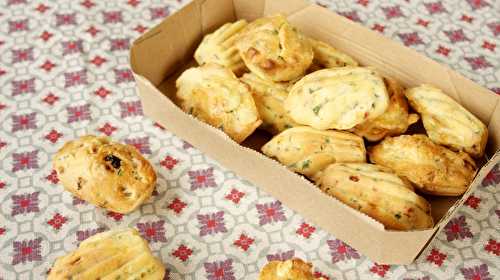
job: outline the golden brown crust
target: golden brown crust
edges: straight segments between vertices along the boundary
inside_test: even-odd
[[[331,130],[324,131],[302,126],[288,129],[279,134],[263,146],[262,150],[265,155],[275,158],[293,171],[303,174],[310,178],[330,164],[336,162],[366,162],[366,152],[363,140],[362,138],[351,133]]]
[[[389,98],[383,80],[377,72],[370,68],[362,67],[340,67],[320,70],[305,76],[292,87],[285,102],[285,108],[292,119],[299,123],[319,129],[350,129],[362,122],[376,118],[385,112],[389,104]]]
[[[369,156],[371,161],[377,164],[390,168],[400,176],[407,178],[410,181],[422,192],[435,195],[448,196],[456,196],[464,193],[474,177],[476,171],[476,167],[474,161],[467,153],[461,152],[454,152],[444,147],[434,143],[426,135],[403,135],[396,137],[389,137],[385,139],[379,144],[369,149]]]
[[[237,47],[241,56],[247,67],[261,78],[276,81],[289,81],[304,75],[305,71],[310,65],[313,59],[313,53],[312,48],[307,40],[301,33],[291,26],[283,15],[278,14],[273,16],[258,19],[251,23],[245,28],[237,42]]]
[[[51,269],[47,279],[50,280],[83,279],[99,279],[103,280],[126,279],[142,279],[159,280],[163,279],[165,272],[164,266],[159,259],[153,256],[146,241],[144,241],[135,229],[126,229],[122,230],[112,230],[94,235],[82,242],[76,250],[64,256],[58,258]]]
[[[257,109],[248,86],[238,80],[236,77],[229,69],[217,64],[208,63],[198,67],[191,68],[183,72],[176,82],[177,90],[177,96],[180,101],[180,106],[184,111],[209,124],[224,131],[230,137],[234,140],[239,143],[248,137],[262,122],[259,117]]]
[[[66,143],[56,154],[53,158],[53,165],[64,188],[78,197],[93,204],[118,213],[130,213],[150,197],[156,182],[156,174],[150,163],[132,146],[110,141],[106,138],[89,135]]]
[[[289,86],[288,83],[278,83],[262,79],[253,73],[246,73],[239,79],[249,86],[258,111],[263,123],[262,123],[261,127],[274,135],[286,129],[299,125],[295,122],[287,115],[283,105],[284,101],[288,95],[287,87]]]
[[[403,134],[411,124],[417,122],[419,118],[417,114],[408,114],[408,105],[404,93],[404,89],[396,80],[389,78],[384,78],[384,80],[390,99],[388,108],[384,113],[375,119],[366,121],[354,127],[353,132],[358,135],[363,137],[370,141],[378,141],[387,136],[394,136]]]
[[[427,133],[430,139],[436,143],[444,145],[458,151],[462,150],[477,158],[483,156],[488,136],[488,129],[480,120],[454,100],[439,89],[430,85],[422,85],[407,90],[405,94],[414,110],[421,114],[422,120]]]
[[[240,56],[236,47],[236,41],[244,27],[248,24],[246,20],[242,19],[232,23],[227,23],[222,26],[212,33],[205,36],[195,52],[194,57],[198,64],[202,65],[208,63],[217,63],[230,69],[237,75],[242,74],[246,68],[244,63]]]
[[[324,68],[331,68],[349,66],[359,66],[358,62],[353,58],[345,53],[338,50],[332,46],[324,42],[310,38],[308,38],[313,50],[314,55],[313,64],[322,66]]]
[[[371,164],[363,163],[358,164],[352,163],[336,163],[330,165],[323,171],[318,174],[315,178],[316,183],[321,190],[353,208],[358,210],[379,221],[388,229],[401,230],[410,230],[432,228],[433,222],[431,214],[430,205],[426,200],[415,193],[410,183],[400,178],[394,174],[387,168]]]
[[[309,280],[318,279],[313,276],[312,269],[312,265],[303,261],[303,260],[296,258],[284,261],[272,261],[266,264],[262,269],[259,276],[258,280]],[[320,280],[324,278],[319,278]]]

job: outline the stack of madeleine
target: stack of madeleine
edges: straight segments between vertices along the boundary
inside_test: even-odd
[[[381,76],[374,67],[363,66],[354,58],[326,43],[307,37],[291,25],[283,15],[279,14],[249,22],[242,20],[225,24],[214,32],[205,36],[193,56],[200,66],[187,69],[176,81],[178,104],[184,111],[223,131],[236,142],[241,143],[257,129],[265,130],[275,136],[261,148],[264,154],[277,160],[291,170],[305,176],[314,182],[319,189],[349,206],[377,220],[390,230],[416,230],[434,227],[429,201],[420,195],[459,196],[466,191],[477,170],[475,160],[483,157],[488,134],[486,126],[475,116],[439,89],[430,84],[405,89],[395,78]],[[403,135],[411,125],[421,122],[425,131],[420,134]]]

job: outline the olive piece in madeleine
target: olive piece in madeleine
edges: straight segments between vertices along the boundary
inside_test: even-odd
[[[476,166],[472,158],[466,152],[454,152],[440,145],[436,144],[425,135],[402,135],[397,137],[390,137],[386,138],[376,146],[371,147],[368,152],[371,162],[390,168],[398,175],[406,178],[410,181],[422,192],[434,195],[447,196],[457,196],[464,193],[474,177],[476,170]]]
[[[135,147],[111,141],[107,138],[88,135],[66,143],[53,157],[53,166],[63,187],[77,197],[98,206],[114,212],[123,213],[128,213],[134,210],[150,197],[156,182],[156,173],[151,165],[139,152]]]
[[[431,214],[430,204],[422,197],[415,193],[411,184],[391,172],[390,169],[372,164],[364,163],[335,163],[330,165],[324,170],[316,175],[314,179],[319,188],[327,194],[379,221],[388,229],[399,230],[414,230],[431,228],[433,225],[433,220]]]

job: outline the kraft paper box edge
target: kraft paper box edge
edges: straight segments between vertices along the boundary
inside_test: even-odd
[[[425,231],[405,232],[386,231],[379,223],[360,213],[325,195],[301,177],[287,170],[273,160],[266,158],[252,150],[243,148],[231,140],[220,131],[196,120],[183,112],[157,89],[163,81],[191,59],[192,54],[203,34],[229,21],[233,21],[237,16],[253,19],[267,13],[283,12],[288,15],[291,22],[309,35],[330,42],[342,50],[355,55],[363,64],[374,65],[369,56],[364,58],[367,48],[353,48],[353,42],[349,43],[349,35],[363,33],[352,40],[363,40],[368,38],[370,50],[390,47],[392,54],[396,50],[401,53],[404,61],[423,57],[404,47],[316,5],[301,1],[269,0],[246,1],[240,0],[195,0],[138,39],[134,43],[131,52],[131,61],[146,116],[151,117],[182,138],[186,140],[244,178],[252,182],[302,215],[379,263],[402,264],[411,263],[422,251],[444,224]],[[462,102],[481,99],[492,106],[480,106],[481,119],[487,123],[499,115],[498,98],[493,95],[484,95],[487,90],[429,59],[424,57],[423,64],[432,71],[436,69],[445,76],[446,84],[442,87],[449,90],[452,96]],[[395,77],[407,85],[417,82],[403,70],[382,69],[385,74]],[[494,150],[498,150],[498,122],[489,124]],[[468,98],[464,98],[461,89],[464,88],[478,90],[484,98]],[[480,182],[494,162],[490,162],[477,173],[476,181]],[[449,219],[467,196],[466,194],[451,208],[443,219]],[[321,24],[310,19],[311,13],[323,15],[314,18],[323,19],[327,23]],[[474,102],[468,109],[474,112],[478,107]],[[416,75],[418,79],[427,81],[429,77]],[[387,56],[385,50],[376,56]],[[281,186],[276,186],[276,182],[280,182]]]

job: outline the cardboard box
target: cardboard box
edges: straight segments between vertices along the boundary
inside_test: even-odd
[[[481,167],[471,185],[478,185],[495,163],[500,160],[500,97],[447,68],[420,54],[319,6],[300,0],[195,0],[136,40],[131,50],[131,62],[145,114],[155,120],[180,137],[186,140],[220,163],[281,201],[288,207],[298,212],[304,217],[345,242],[378,263],[395,264],[408,264],[414,261],[473,191],[472,187],[461,197],[434,197],[430,199],[436,224],[434,228],[420,231],[402,232],[385,230],[382,224],[324,194],[301,176],[293,173],[277,162],[262,155],[257,149],[269,138],[258,132],[240,146],[222,132],[181,111],[175,104],[175,80],[184,69],[193,63],[192,56],[203,36],[225,23],[242,18],[250,20],[280,12],[286,15],[292,24],[309,36],[328,42],[337,48],[353,56],[364,65],[375,66],[382,74],[397,79],[407,87],[428,83],[439,87],[482,120],[489,128],[489,139],[487,153],[491,159],[480,163]]]

